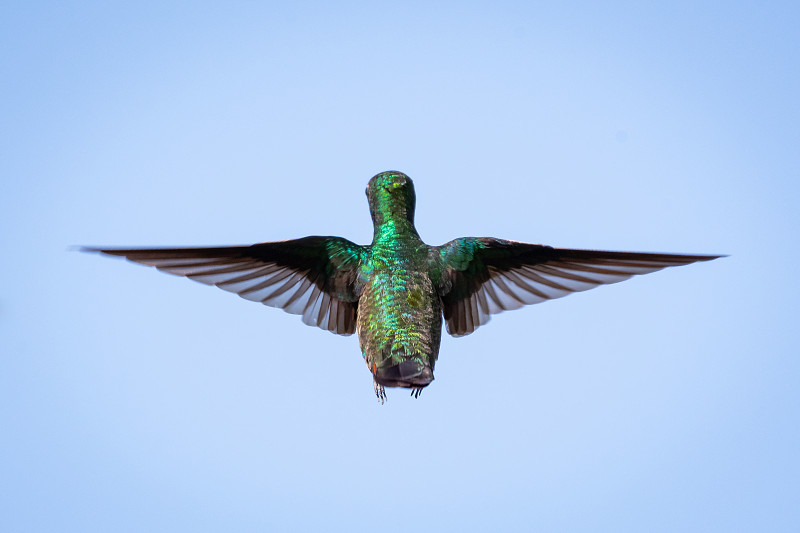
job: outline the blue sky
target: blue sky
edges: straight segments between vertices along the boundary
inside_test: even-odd
[[[7,531],[488,531],[797,531],[800,470],[796,336],[800,78],[797,7],[791,2],[547,3],[225,3],[7,3],[0,7],[0,243],[5,252],[0,263],[0,515]],[[372,174],[398,169],[415,179],[419,234],[432,245],[465,235],[492,236],[573,248],[731,254],[723,260],[667,270],[499,316],[467,338],[444,338],[434,383],[416,400],[394,389],[383,407],[376,400],[355,337],[339,337],[303,325],[300,318],[137,265],[67,250],[74,245],[143,246],[243,244],[321,234],[367,243],[372,233],[364,189]]]

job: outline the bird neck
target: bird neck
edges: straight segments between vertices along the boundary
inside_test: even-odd
[[[374,225],[373,245],[388,244],[400,241],[419,241],[420,237],[412,221],[401,217],[385,218],[381,223]]]

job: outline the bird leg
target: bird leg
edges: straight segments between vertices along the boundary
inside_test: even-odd
[[[377,381],[373,380],[374,388],[376,396],[380,400],[382,405],[384,404],[387,398],[385,393],[385,389],[383,385],[380,385]]]

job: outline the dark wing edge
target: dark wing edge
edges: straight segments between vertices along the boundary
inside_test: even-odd
[[[598,287],[602,285],[616,283],[637,275],[647,274],[672,266],[679,266],[726,257],[722,255],[700,255],[624,252],[554,248],[548,246],[487,238],[463,238],[433,249],[440,262],[439,288],[447,331],[454,336],[467,335],[490,320],[491,315]]]
[[[349,335],[355,332],[358,301],[356,282],[365,248],[341,238],[315,236],[291,240],[261,243],[250,246],[187,248],[125,249],[83,247],[80,251],[95,252],[122,257],[134,262],[155,267],[159,270],[181,276],[237,294],[242,298],[282,309],[288,313],[301,315],[304,323],[341,335]]]

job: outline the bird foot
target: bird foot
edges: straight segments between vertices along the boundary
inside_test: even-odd
[[[376,396],[380,400],[382,405],[384,404],[387,398],[386,395],[384,386],[379,384],[377,381],[373,380],[374,388]]]
[[[411,396],[415,398],[418,398],[421,393],[423,389],[424,388],[412,388],[411,391]]]

